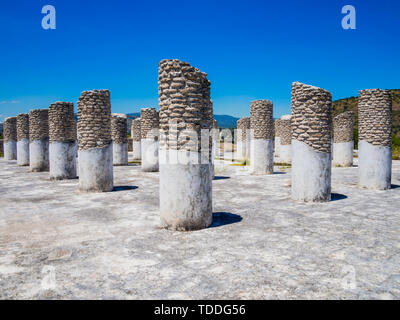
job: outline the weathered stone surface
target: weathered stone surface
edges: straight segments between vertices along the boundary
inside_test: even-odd
[[[292,129],[292,139],[303,142],[316,151],[329,153],[331,150],[331,136],[332,120],[331,115],[332,95],[327,91],[320,88],[304,84],[295,81],[292,85],[292,117],[291,121]]]
[[[17,117],[17,141],[20,141],[24,139],[29,139],[29,114],[19,114]]]
[[[131,130],[131,136],[134,142],[135,141],[141,141],[141,117],[137,118],[132,121]]]
[[[381,146],[392,147],[392,98],[389,90],[373,89],[368,89],[366,90],[360,90],[358,104],[359,120],[359,141],[364,140],[376,146]]]
[[[249,134],[250,126],[250,117],[245,117],[238,120],[237,121],[237,125],[238,135],[237,140],[238,142],[245,141],[246,141],[247,137],[247,134]]]
[[[32,142],[36,140],[45,140],[49,138],[49,134],[48,113],[48,109],[34,109],[36,110],[31,110],[29,114],[29,134],[30,142]]]
[[[128,142],[127,133],[127,116],[123,114],[112,114],[111,122],[111,126],[112,140],[114,144],[123,144]]]
[[[291,143],[292,136],[291,123],[291,119],[280,119],[279,125],[280,143],[282,145],[290,145]]]
[[[337,143],[350,142],[354,140],[354,135],[353,131],[354,125],[354,114],[352,111],[348,111],[340,114],[333,119],[333,137],[334,143]]]
[[[140,125],[141,131],[141,139],[145,139],[150,137],[148,137],[149,132],[153,132],[155,130],[153,129],[158,129],[160,125],[158,124],[160,123],[159,116],[159,112],[157,112],[155,108],[142,108],[141,111],[141,115],[140,119],[141,123]]]
[[[82,92],[78,102],[78,134],[79,150],[84,150],[96,148],[102,148],[108,146],[111,142],[111,113],[110,90],[94,90]]]
[[[15,141],[17,141],[17,118],[15,117],[9,117],[4,120],[3,129],[4,142]]]
[[[251,102],[250,109],[251,116],[250,119],[250,125],[253,135],[252,139],[258,139],[269,140],[273,139],[274,124],[273,121],[273,103],[268,100],[258,100]]]
[[[274,136],[276,137],[280,137],[281,135],[281,119],[277,119],[275,120],[274,121]]]
[[[49,136],[50,142],[73,142],[77,140],[76,133],[76,126],[74,118],[74,114],[73,103],[65,102],[56,102],[50,105],[48,113],[49,123]]]

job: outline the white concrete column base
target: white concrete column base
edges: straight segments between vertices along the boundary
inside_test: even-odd
[[[29,139],[25,138],[17,142],[17,164],[20,166],[29,166],[29,161],[30,163],[29,156]]]
[[[113,158],[112,143],[106,147],[78,151],[79,155],[79,190],[85,192],[108,192],[113,190]]]
[[[142,171],[147,172],[158,172],[159,170],[159,141],[156,141],[152,139],[142,139],[141,142],[142,159],[141,164]]]
[[[141,141],[133,141],[133,160],[141,160]]]
[[[365,141],[359,141],[358,148],[358,152],[359,186],[363,188],[381,190],[391,189],[392,156],[392,148],[388,147],[378,146],[373,145]]]
[[[246,142],[245,140],[243,141],[238,141],[236,147],[236,160],[239,161],[246,159]]]
[[[7,160],[17,160],[17,141],[8,141],[3,143],[4,153],[4,159]]]
[[[333,149],[332,147],[333,152],[332,157],[332,165],[335,167],[352,167],[353,165],[353,158],[354,144],[354,140],[349,142],[333,143]]]
[[[50,142],[49,147],[50,176],[50,180],[54,180],[73,179],[77,177],[76,168],[76,142],[63,142],[59,141],[57,142]]]
[[[273,174],[273,167],[274,163],[273,154],[273,140],[253,139],[251,141],[251,145],[250,149],[251,153],[250,162],[250,174],[256,175]]]
[[[292,169],[291,174],[292,182],[291,191],[293,200],[307,202],[326,202],[331,200],[331,153],[317,152],[304,143],[296,140],[292,140]]]
[[[189,156],[190,160],[185,163],[181,159],[187,157],[185,151],[167,150],[160,150],[160,181],[159,185],[160,195],[160,216],[163,226],[170,229],[182,231],[195,230],[206,228],[210,226],[212,222],[212,176],[211,171],[213,167],[211,163],[202,164],[201,161],[190,161],[196,158],[200,158],[199,154]],[[175,161],[177,152],[179,153],[178,158],[178,162]]]
[[[114,144],[113,142],[113,165],[116,166],[127,166],[128,164],[128,145],[127,143],[119,144]]]
[[[279,149],[280,155],[279,157],[279,161],[286,164],[290,164],[292,160],[292,148],[291,144],[287,145],[280,145]]]
[[[32,172],[36,172],[49,171],[49,140],[47,139],[40,139],[30,142],[29,148],[30,166],[30,171]]]

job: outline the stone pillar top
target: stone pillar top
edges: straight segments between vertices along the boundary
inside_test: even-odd
[[[131,134],[133,141],[141,141],[141,121],[140,117],[132,120],[131,130]]]
[[[141,111],[141,118],[140,116],[141,122],[141,138],[144,139],[148,138],[148,133],[154,129],[158,129],[159,127],[159,112],[154,108],[142,108]]]
[[[237,129],[241,131],[237,138],[239,142],[240,141],[245,141],[247,137],[247,133],[250,128],[250,117],[245,117],[238,120],[237,121]]]
[[[333,120],[333,137],[334,143],[337,143],[350,142],[354,140],[354,135],[353,131],[354,125],[354,114],[352,111],[348,111],[340,114],[336,116]]]
[[[17,140],[20,141],[24,139],[29,139],[29,114],[19,114],[17,117]]]
[[[49,136],[50,142],[72,142],[76,141],[76,135],[73,103],[67,102],[56,102],[50,105],[48,113],[49,123]]]
[[[259,139],[268,140],[273,139],[274,126],[273,119],[273,103],[269,100],[257,100],[251,102],[250,109],[251,116],[250,119],[250,126],[253,135],[252,139]]]
[[[49,134],[48,113],[48,109],[34,109],[36,110],[31,110],[29,113],[29,134],[30,142],[37,140],[49,139]]]
[[[17,141],[17,117],[6,117],[3,124],[3,128],[4,142],[13,141]]]
[[[292,136],[291,123],[291,116],[283,116],[280,120],[280,144],[283,145],[290,145],[291,143]]]
[[[331,113],[332,97],[329,91],[317,87],[304,84],[295,81],[292,85],[292,116],[291,120],[292,130],[292,139],[302,142],[306,144],[315,151],[329,153],[331,152],[331,130],[332,124]]]
[[[127,135],[127,119],[126,115],[116,114],[112,114],[111,123],[111,127],[112,139],[114,144],[123,144],[128,142]]]

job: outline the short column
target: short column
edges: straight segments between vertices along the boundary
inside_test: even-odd
[[[5,160],[17,160],[17,118],[15,117],[7,117],[9,118],[5,118],[3,126],[4,140],[4,156]]]
[[[291,115],[285,115],[281,117],[280,122],[280,137],[279,141],[280,145],[279,150],[280,154],[279,161],[282,163],[286,164],[290,164],[291,162],[292,145],[291,144],[292,135],[291,128]]]
[[[237,155],[237,160],[244,160],[249,159],[248,156],[247,147],[248,149],[249,140],[247,136],[249,134],[250,124],[250,118],[248,117],[244,117],[246,118],[242,118],[237,121],[237,139],[236,137],[237,145],[236,153]]]
[[[131,130],[132,141],[133,145],[132,144],[133,150],[133,160],[141,160],[141,121],[140,117],[138,118],[137,118],[132,121]]]
[[[48,114],[48,109],[37,109],[35,110],[31,110],[29,114],[29,130],[30,144],[29,148],[30,160],[30,171],[33,172],[49,171],[49,137]]]
[[[354,126],[354,113],[350,111],[339,114],[333,120],[333,137],[332,160],[332,165],[335,167],[353,167],[354,138],[354,134],[353,130]]]
[[[158,139],[159,135],[159,115],[155,108],[142,108],[141,111],[141,148],[142,158],[141,165],[142,171],[147,172],[159,172],[159,143]]]
[[[278,158],[280,157],[280,135],[281,137],[280,128],[281,121],[280,119],[276,119],[275,121],[274,119],[274,156]]]
[[[392,154],[392,98],[389,90],[369,89],[369,90],[360,90],[358,103],[359,121],[358,165],[359,169],[359,187],[380,190],[385,190],[391,188]]]
[[[332,98],[330,93],[323,89],[296,82],[292,86],[292,195],[292,199],[307,202],[323,202],[330,201],[331,197],[331,112]]]
[[[17,164],[20,166],[29,166],[30,161],[29,152],[29,114],[19,114],[17,117]]]
[[[79,171],[79,190],[85,192],[107,192],[113,190],[113,154],[111,134],[111,109],[110,94],[109,90],[93,90],[82,92],[78,102],[78,141],[79,149],[78,153]]]
[[[128,165],[128,150],[127,127],[127,116],[124,114],[112,114],[111,123],[111,127],[113,147],[113,166],[124,166]]]

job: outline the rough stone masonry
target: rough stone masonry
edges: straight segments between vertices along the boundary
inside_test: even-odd
[[[142,159],[141,166],[143,171],[148,172],[157,172],[159,169],[159,157],[158,153],[159,145],[159,114],[155,108],[142,108],[141,111],[141,147]]]
[[[49,171],[49,136],[48,113],[48,109],[36,109],[30,111],[29,116],[29,132],[30,144],[29,148],[30,162],[30,171],[35,172],[45,171]]]
[[[128,149],[127,126],[127,116],[124,114],[112,114],[111,123],[111,129],[113,145],[113,165],[118,166],[128,165]]]
[[[359,183],[360,187],[371,189],[385,190],[391,188],[392,154],[392,97],[389,90],[373,89],[359,91],[358,105],[359,119]]]
[[[159,93],[160,115],[160,134],[162,138],[160,142],[160,214],[162,223],[165,227],[177,230],[193,230],[205,228],[211,225],[212,221],[212,161],[210,161],[211,146],[212,142],[209,132],[213,125],[212,110],[212,104],[210,98],[210,83],[206,74],[193,67],[188,63],[177,60],[162,60],[159,64]]]
[[[250,155],[247,151],[251,150],[250,149],[250,117],[245,117],[238,120],[237,121],[237,158],[238,160],[249,159]]]
[[[20,166],[29,166],[29,161],[30,163],[29,156],[29,114],[19,114],[17,117],[17,164]]]
[[[252,174],[273,174],[273,133],[274,129],[273,116],[273,103],[268,100],[258,100],[251,102],[250,109],[251,146],[250,169]]]
[[[92,90],[82,92],[78,102],[78,117],[79,169],[79,190],[89,192],[105,192],[113,190],[113,157],[111,131],[111,111],[110,90]]]
[[[354,141],[354,113],[350,111],[339,114],[333,120],[333,134],[332,165],[336,167],[352,167],[353,163]]]
[[[49,120],[49,138],[50,142],[49,147],[50,173],[50,180],[56,180],[71,179],[76,178],[77,174],[76,165],[76,147],[77,139],[73,103],[65,102],[56,102],[50,105],[48,114]]]
[[[331,130],[332,126],[331,113],[332,97],[330,93],[324,89],[296,82],[292,83],[292,116],[291,120],[292,136],[292,198],[295,200],[309,202],[322,202],[331,200]]]
[[[4,120],[3,128],[4,142],[4,158],[7,160],[17,160],[17,127],[16,122],[17,124],[17,118],[15,117],[9,117]]]
[[[131,130],[133,155],[133,160],[141,160],[141,121],[140,117],[138,118],[137,118],[132,121]]]
[[[291,162],[291,148],[292,150],[291,141],[292,137],[291,122],[291,115],[285,115],[281,117],[279,124],[280,129],[279,127],[280,134],[279,138],[280,145],[279,149],[280,155],[280,162],[288,164],[292,163]]]

